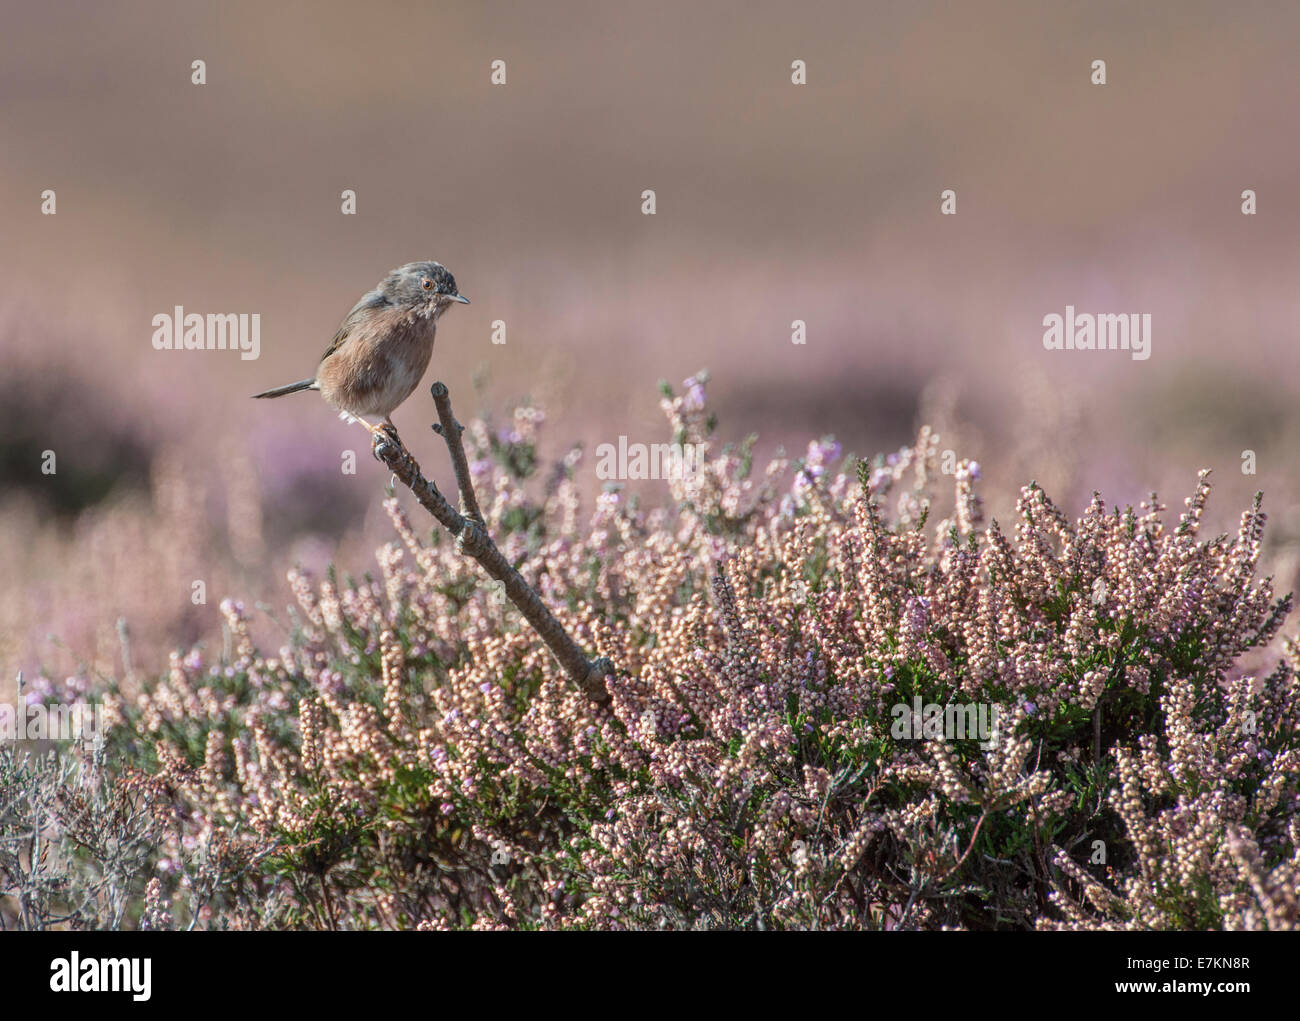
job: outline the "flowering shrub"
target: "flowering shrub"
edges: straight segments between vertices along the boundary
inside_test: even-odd
[[[950,515],[932,523],[938,446],[928,429],[898,454],[842,472],[833,440],[812,443],[805,459],[753,470],[752,441],[711,450],[700,473],[670,481],[671,508],[649,507],[615,487],[583,513],[576,450],[538,479],[538,410],[524,407],[505,430],[475,421],[464,432],[484,514],[498,544],[581,646],[616,663],[608,705],[590,703],[470,560],[387,501],[398,539],[379,550],[377,577],[290,577],[299,604],[283,649],[257,649],[242,604],[226,601],[227,655],[174,654],[168,672],[143,691],[109,691],[107,767],[152,775],[160,815],[155,855],[135,879],[142,924],[318,927],[525,928],[1294,928],[1298,925],[1300,646],[1287,641],[1266,677],[1244,672],[1279,633],[1291,606],[1255,575],[1265,517],[1257,500],[1234,537],[1200,535],[1210,485],[1204,473],[1176,521],[1156,501],[1109,513],[1099,496],[1072,522],[1034,485],[1021,490],[1013,532],[983,518],[977,464],[958,464]],[[703,375],[661,400],[676,442],[713,442]],[[963,706],[990,710],[993,733],[939,731]]]

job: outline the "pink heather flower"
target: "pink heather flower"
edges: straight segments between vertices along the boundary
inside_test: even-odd
[[[799,495],[804,493],[815,485],[825,474],[831,464],[840,458],[842,447],[831,436],[810,442],[802,467],[796,474],[791,487],[792,493]]]
[[[1240,652],[1273,636],[1271,588],[1251,584],[1259,540],[1253,517],[1234,546],[1161,530],[1155,513],[1130,523],[1095,509],[1073,524],[1035,489],[1022,492],[1015,530],[981,529],[971,509],[978,464],[963,461],[957,482],[959,549],[948,546],[948,527],[917,529],[934,454],[928,432],[870,476],[900,500],[856,503],[856,475],[828,487],[842,450],[830,437],[813,441],[795,478],[784,455],[759,496],[756,480],[735,478],[736,459],[716,458],[689,504],[647,512],[610,493],[591,506],[569,482],[539,499],[539,539],[502,544],[583,646],[618,663],[611,708],[592,708],[562,676],[528,628],[500,628],[481,600],[454,595],[477,572],[449,544],[427,545],[408,521],[398,523],[407,550],[381,561],[384,582],[301,588],[305,625],[275,663],[241,637],[239,664],[254,681],[251,693],[204,676],[197,652],[155,688],[138,715],[170,723],[197,708],[216,717],[197,779],[190,735],[156,727],[146,734],[187,806],[179,820],[187,848],[198,834],[230,837],[255,853],[281,828],[381,820],[400,845],[424,843],[429,819],[459,814],[477,839],[518,844],[539,868],[506,891],[467,871],[445,900],[401,860],[359,844],[349,850],[375,884],[330,886],[343,928],[374,924],[376,904],[396,925],[561,928],[609,924],[625,907],[635,930],[691,925],[704,904],[727,905],[711,927],[751,925],[760,916],[779,928],[956,928],[987,923],[954,890],[1008,890],[1025,877],[980,853],[956,862],[950,851],[974,845],[973,798],[1024,833],[1060,816],[1062,844],[1088,854],[1075,838],[1095,831],[1095,804],[1075,813],[1066,763],[1093,760],[1091,710],[1106,689],[1106,757],[1117,764],[1103,835],[1127,841],[1134,854],[1105,875],[1053,846],[1030,864],[1049,888],[1048,906],[1027,885],[997,910],[1024,927],[1179,929],[1217,903],[1224,928],[1294,927],[1296,756],[1285,740],[1297,725],[1299,652],[1256,693],[1222,694],[1212,678],[1233,676]],[[911,700],[1016,706],[1015,717],[1078,717],[1081,746],[1035,752],[1040,735],[1003,733],[997,748],[881,742],[905,676]],[[1143,632],[1123,643],[1129,678],[1088,667],[1119,632],[1100,623],[1087,593],[1097,571]],[[1112,732],[1111,691],[1163,708],[1160,735]],[[1176,638],[1195,629],[1213,652],[1199,690],[1168,658]],[[668,408],[674,429],[699,430],[707,377],[694,378]],[[493,525],[535,496],[501,488],[482,504]],[[157,851],[170,889],[181,850],[171,835]],[[726,565],[727,607],[707,591],[714,564]],[[531,685],[527,706],[499,696],[511,676]],[[516,413],[514,435],[532,443],[539,415]],[[1267,723],[1255,740],[1239,732],[1248,705]],[[269,928],[281,922],[258,899],[248,918]],[[1155,675],[1169,675],[1162,707],[1147,697]],[[395,681],[414,674],[424,689],[407,699]],[[1226,710],[1201,719],[1201,694]],[[423,777],[412,809],[406,772]],[[789,494],[827,493],[809,509]],[[442,666],[410,663],[427,648]],[[650,713],[657,741],[640,740]],[[365,664],[353,645],[382,655]],[[861,773],[864,746],[875,768]],[[803,590],[779,583],[793,572]]]
[[[686,392],[684,396],[684,407],[689,410],[698,410],[703,409],[706,403],[706,396],[703,382],[693,375],[683,382]]]

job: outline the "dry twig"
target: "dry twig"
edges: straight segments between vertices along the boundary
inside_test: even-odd
[[[394,432],[375,432],[375,453],[428,511],[455,537],[457,551],[474,558],[492,578],[502,583],[507,596],[551,649],[570,678],[595,702],[604,703],[610,698],[604,679],[613,672],[613,663],[605,656],[590,660],[532,589],[498,549],[488,533],[476,499],[461,438],[462,427],[454,420],[447,387],[439,381],[430,388],[441,421],[434,428],[447,442],[457,481],[461,511],[454,509],[433,482],[424,477],[419,465]]]

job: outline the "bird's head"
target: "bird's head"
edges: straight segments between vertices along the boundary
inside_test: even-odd
[[[416,314],[436,320],[452,303],[469,304],[469,299],[459,294],[454,277],[445,267],[435,261],[413,262],[392,271],[380,285],[379,290],[388,302],[406,307]]]

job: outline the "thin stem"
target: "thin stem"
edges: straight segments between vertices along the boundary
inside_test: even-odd
[[[444,383],[435,382],[430,390],[439,416],[441,428],[439,432],[445,440],[449,449],[460,495],[461,513],[480,524],[485,525],[475,494],[461,437],[462,428],[453,416],[448,390]]]

